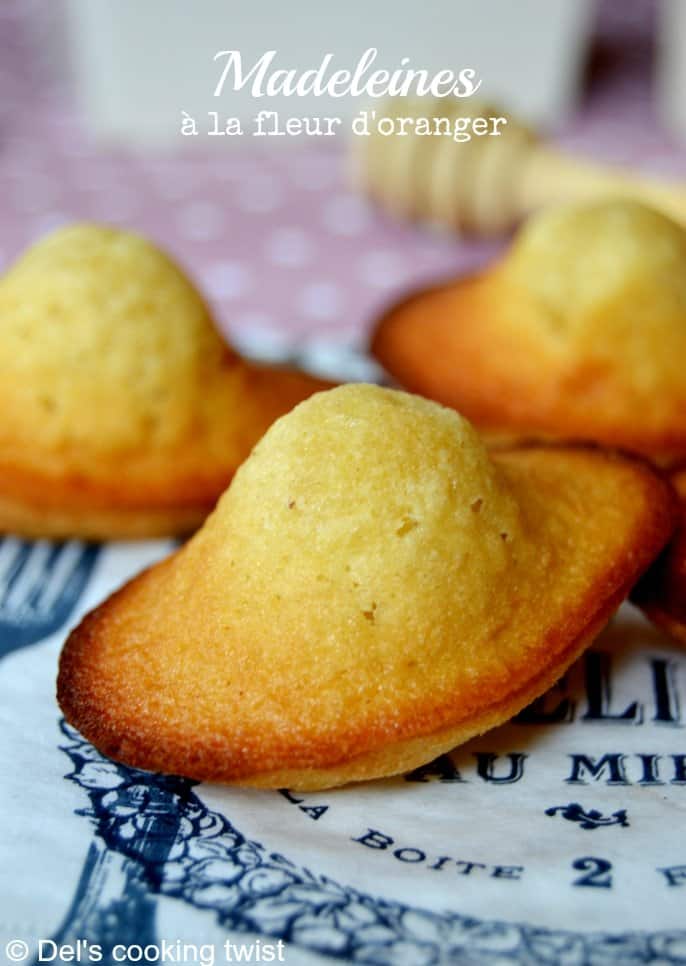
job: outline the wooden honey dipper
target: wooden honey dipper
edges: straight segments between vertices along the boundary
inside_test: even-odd
[[[397,217],[426,222],[460,233],[490,236],[506,233],[534,210],[552,204],[590,200],[601,197],[628,197],[653,206],[686,225],[686,183],[670,182],[647,177],[630,170],[569,155],[549,145],[533,131],[509,115],[481,102],[401,97],[386,100],[376,112],[376,123],[367,136],[352,137],[353,181],[360,190]],[[454,124],[460,119],[485,118],[498,135],[472,133],[471,139],[458,141],[448,134],[423,135],[415,133],[414,124],[419,118],[428,118],[428,124]],[[386,126],[401,127],[400,118],[411,118],[404,126],[407,133],[380,134],[377,123],[382,117],[391,119]],[[492,124],[498,118],[506,118],[506,123]]]

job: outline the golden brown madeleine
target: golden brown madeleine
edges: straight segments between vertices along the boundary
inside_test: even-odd
[[[75,225],[59,231],[32,247],[0,281],[0,529],[32,536],[81,536],[95,538],[155,535],[192,529],[204,519],[237,467],[273,420],[325,384],[304,375],[249,365],[224,344],[199,293],[173,262],[150,242],[127,232],[91,225]]]
[[[664,552],[633,591],[632,598],[658,626],[666,631],[679,642],[686,645],[686,468],[673,475],[673,481],[680,498],[680,524],[674,537]]]
[[[380,321],[371,345],[375,355],[400,384],[461,411],[482,429],[511,437],[590,440],[640,453],[659,461],[675,461],[686,452],[686,230],[663,215],[632,201],[610,201],[548,209],[526,225],[503,260],[482,274],[419,293],[392,308]]]
[[[674,525],[673,491],[643,464],[584,449],[535,448],[489,455],[470,424],[457,413],[416,396],[358,384],[318,394],[275,423],[251,453],[202,529],[176,554],[136,578],[87,617],[68,639],[60,663],[58,698],[67,719],[102,751],[131,765],[204,779],[273,787],[318,788],[403,772],[506,720],[551,685],[590,642],[670,536]]]

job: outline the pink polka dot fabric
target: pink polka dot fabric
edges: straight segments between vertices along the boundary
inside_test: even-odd
[[[0,258],[5,266],[27,245],[58,225],[78,219],[104,221],[142,232],[166,247],[192,274],[214,308],[222,328],[239,347],[273,357],[296,354],[305,347],[324,358],[330,346],[357,352],[365,347],[370,323],[388,302],[420,284],[476,268],[497,253],[499,245],[440,236],[418,228],[392,222],[350,191],[345,180],[342,144],[327,149],[312,141],[263,153],[251,149],[147,154],[104,150],[91,142],[66,91],[49,84],[49,66],[40,61],[36,29],[50,9],[55,21],[55,0],[4,0],[0,8],[0,80],[3,97],[0,113],[0,176],[2,180]],[[596,49],[590,71],[590,88],[578,115],[559,131],[560,142],[571,150],[674,175],[685,172],[686,151],[672,144],[652,118],[650,98],[650,34],[655,4],[641,0],[601,4]]]

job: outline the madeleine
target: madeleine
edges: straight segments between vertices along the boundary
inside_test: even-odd
[[[532,218],[523,228],[504,258],[484,272],[416,293],[387,312],[373,333],[372,352],[401,385],[460,410],[484,432],[507,439],[540,439],[586,440],[637,452],[659,462],[675,463],[686,455],[686,230],[665,216],[632,201],[607,201],[548,209]]]
[[[250,365],[224,344],[199,293],[173,262],[150,242],[128,232],[85,224],[61,229],[29,250],[0,281],[0,530],[35,537],[140,537],[187,531],[201,524],[239,465],[272,421],[324,384],[304,375]]]
[[[237,473],[213,514],[184,547],[125,586],[91,614],[69,636],[59,664],[58,698],[67,719],[103,752],[130,765],[205,780],[271,787],[320,788],[403,772],[504,721],[546,690],[593,639],[667,540],[674,526],[672,489],[643,464],[582,449],[535,448],[489,455],[471,425],[455,412],[415,396],[359,384],[316,394],[273,425]]]

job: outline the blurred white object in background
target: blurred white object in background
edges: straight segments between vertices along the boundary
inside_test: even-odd
[[[331,69],[353,70],[367,48],[379,49],[373,69],[396,70],[407,57],[407,68],[426,69],[431,75],[441,70],[472,67],[483,82],[478,96],[501,102],[531,122],[553,125],[574,107],[591,27],[593,0],[435,0],[430,5],[386,0],[329,4],[314,0],[285,3],[281,0],[264,0],[259,4],[209,0],[194,5],[185,0],[102,0],[95,3],[70,0],[68,22],[76,88],[93,134],[103,141],[138,144],[183,142],[200,144],[255,143],[251,137],[179,137],[182,110],[198,120],[199,133],[205,136],[211,124],[209,112],[218,111],[221,117],[238,116],[247,127],[259,109],[277,110],[284,116],[338,116],[347,121],[369,103],[360,98],[298,97],[252,97],[248,90],[233,92],[228,83],[222,97],[213,96],[224,62],[212,59],[218,50],[240,50],[245,73],[266,50],[277,50],[272,68],[317,69],[326,53],[334,54]],[[269,142],[280,145],[294,139],[274,136]]]
[[[682,140],[686,140],[686,3],[682,0],[661,0],[658,30],[657,85],[658,108],[661,120],[670,132],[674,134]]]

